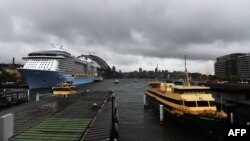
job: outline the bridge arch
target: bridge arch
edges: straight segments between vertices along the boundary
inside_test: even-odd
[[[76,58],[78,58],[83,57],[88,58],[94,61],[102,68],[99,69],[105,71],[109,71],[112,69],[110,67],[104,60],[97,56],[93,55],[81,55]]]

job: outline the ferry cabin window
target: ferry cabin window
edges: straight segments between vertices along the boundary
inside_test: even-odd
[[[179,93],[183,94],[181,93],[187,93],[185,94],[192,93],[199,93],[203,94],[206,93],[206,94],[211,92],[208,90],[192,89],[189,89],[187,90],[182,91],[184,90],[179,90],[178,89]],[[176,90],[175,89],[175,91],[176,91]]]
[[[154,84],[150,84],[150,87],[155,88],[160,88],[160,84],[156,84],[158,83]]]
[[[183,94],[183,90],[175,89],[174,88],[174,92],[179,94]]]
[[[197,101],[198,107],[208,107],[209,105],[208,101]]]
[[[54,91],[66,91],[73,90],[73,88],[53,88]]]
[[[208,90],[205,91],[206,94],[210,94],[212,92]]]
[[[194,101],[184,101],[185,106],[190,107],[196,107],[196,102]]]
[[[211,107],[216,106],[214,102],[215,101],[209,101],[210,108]]]

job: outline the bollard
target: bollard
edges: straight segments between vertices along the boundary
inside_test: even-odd
[[[27,95],[27,99],[29,102],[30,98],[30,90],[28,88]]]
[[[117,120],[119,118],[118,111],[116,108],[116,114]]]
[[[112,91],[113,93],[112,94],[114,106],[114,110],[117,106],[116,104],[118,103],[115,101],[117,101],[114,91]]]
[[[163,113],[163,105],[159,105],[160,113],[160,123],[162,124],[164,120]]]
[[[230,113],[230,119],[232,125],[233,123],[233,113]]]
[[[118,128],[118,123],[115,123],[115,129],[117,133],[119,129]]]
[[[0,141],[8,141],[8,139],[12,136],[13,136],[14,119],[14,115],[12,114],[7,114],[5,115],[0,117]]]
[[[36,96],[36,101],[39,101],[39,93],[37,93]]]
[[[18,97],[18,100],[22,99],[21,98],[21,93],[17,93]]]
[[[8,97],[8,101],[11,102],[12,101],[12,97]]]
[[[144,108],[148,107],[147,106],[146,94],[145,96],[144,94],[143,98]]]

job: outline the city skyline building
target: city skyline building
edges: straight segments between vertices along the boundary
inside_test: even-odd
[[[238,79],[236,78],[243,79],[249,79],[250,77],[250,54],[242,53],[234,53],[230,54],[218,57],[214,65],[215,72],[215,76],[222,79]]]
[[[140,66],[139,71],[139,73],[142,73],[142,68]]]
[[[238,74],[240,79],[250,79],[250,53],[246,54],[242,56],[239,56],[237,62],[237,68]]]

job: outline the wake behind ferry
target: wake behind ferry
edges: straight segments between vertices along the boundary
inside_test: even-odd
[[[214,103],[214,98],[213,98],[209,87],[199,86],[192,86],[190,84],[186,67],[186,58],[185,60],[185,79],[183,85],[176,85],[171,82],[161,82],[157,81],[149,83],[147,89],[145,93],[145,97],[148,105],[158,110],[160,106],[158,105],[163,105],[163,112],[164,118],[167,122],[170,120],[185,126],[191,128],[197,129],[202,132],[216,137],[223,134],[223,130],[228,119],[226,113],[222,111],[218,111]]]
[[[97,68],[100,67],[96,62],[90,59],[83,57],[75,57],[63,49],[61,48],[53,48],[48,50],[29,53],[27,57],[22,57],[26,62],[23,68],[19,69],[19,70],[22,75],[26,80],[28,84],[30,89],[42,88],[46,88],[54,86],[60,83],[65,81],[69,81],[73,82],[73,85],[85,84],[94,82],[94,80],[97,76]]]

